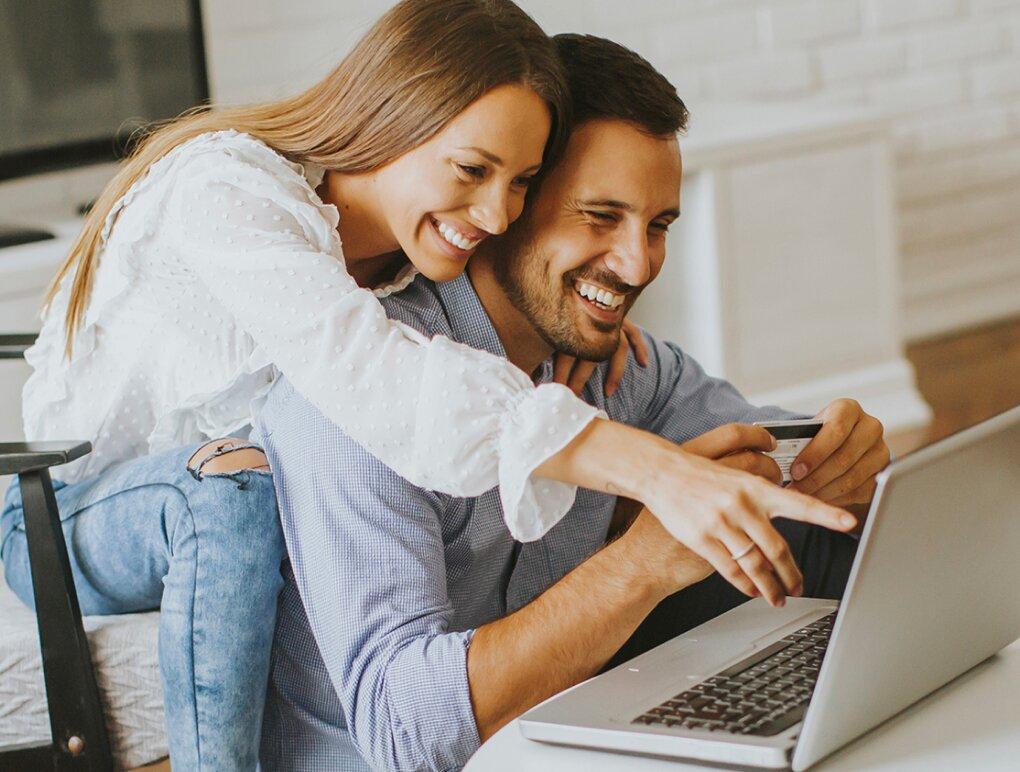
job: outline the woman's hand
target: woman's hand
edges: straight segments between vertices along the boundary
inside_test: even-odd
[[[773,473],[765,462],[748,455],[773,449],[773,438],[763,428],[739,424],[728,424],[680,446],[652,433],[607,420],[594,420],[563,450],[546,460],[535,472],[544,476],[642,502],[675,538],[710,562],[714,569],[746,595],[762,594],[772,605],[783,605],[785,594],[800,594],[802,578],[786,543],[769,522],[774,517],[787,517],[842,532],[853,530],[857,521],[851,514],[802,493],[772,484]],[[766,476],[762,477],[743,470],[752,467]]]
[[[604,388],[605,394],[608,398],[617,390],[625,372],[629,355],[632,350],[637,361],[644,368],[648,363],[649,355],[647,343],[641,330],[626,318],[622,326],[619,346],[610,360],[609,369]],[[554,363],[554,381],[566,385],[579,396],[598,364],[557,351]]]
[[[639,495],[672,536],[703,557],[728,581],[750,597],[760,593],[773,605],[783,605],[785,596],[802,593],[802,577],[785,542],[769,521],[779,516],[812,523],[845,533],[857,525],[854,516],[801,493],[778,487],[771,480],[776,478],[769,466],[755,457],[774,448],[774,439],[763,428],[731,423],[699,437],[675,449],[671,458],[659,467],[659,481],[649,489],[653,495]],[[749,475],[745,468],[758,473]]]

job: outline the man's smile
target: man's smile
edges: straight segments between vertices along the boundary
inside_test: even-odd
[[[577,302],[586,313],[599,322],[603,323],[616,323],[622,320],[625,308],[626,295],[612,292],[591,283],[578,280],[573,284],[573,293]]]
[[[616,293],[590,282],[579,280],[574,281],[575,292],[599,308],[606,310],[614,310],[623,304],[626,298],[626,293]]]

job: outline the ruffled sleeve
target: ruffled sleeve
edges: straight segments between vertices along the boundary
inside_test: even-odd
[[[568,511],[574,500],[575,486],[532,476],[536,468],[566,445],[600,413],[558,383],[535,387],[528,376],[503,358],[439,337],[429,339],[402,323],[389,320],[374,293],[358,287],[345,268],[337,232],[338,212],[320,201],[297,167],[251,137],[231,133],[220,143],[207,143],[180,163],[172,206],[179,222],[180,248],[186,265],[305,397],[383,463],[417,486],[455,496],[476,496],[499,484],[506,524],[516,540],[537,540]]]

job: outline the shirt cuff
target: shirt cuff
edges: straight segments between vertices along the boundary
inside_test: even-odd
[[[471,703],[467,667],[467,652],[474,635],[472,630],[447,633],[420,640],[411,648],[417,650],[410,656],[398,654],[390,663],[386,677],[387,683],[396,685],[389,694],[392,715],[400,718],[392,725],[394,743],[389,757],[375,757],[378,764],[399,769],[412,768],[455,769],[464,766],[481,744]]]
[[[596,417],[607,418],[604,412],[579,400],[568,387],[550,382],[519,394],[514,409],[505,411],[501,421],[499,441],[499,471],[500,496],[505,522],[512,536],[522,542],[537,540],[563,518],[574,502],[577,486],[545,478],[532,477],[535,469],[566,446]]]

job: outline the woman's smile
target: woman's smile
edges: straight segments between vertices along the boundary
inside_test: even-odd
[[[452,256],[461,259],[467,259],[487,234],[486,232],[446,220],[440,220],[433,216],[428,216],[429,229],[438,245],[443,251]]]

